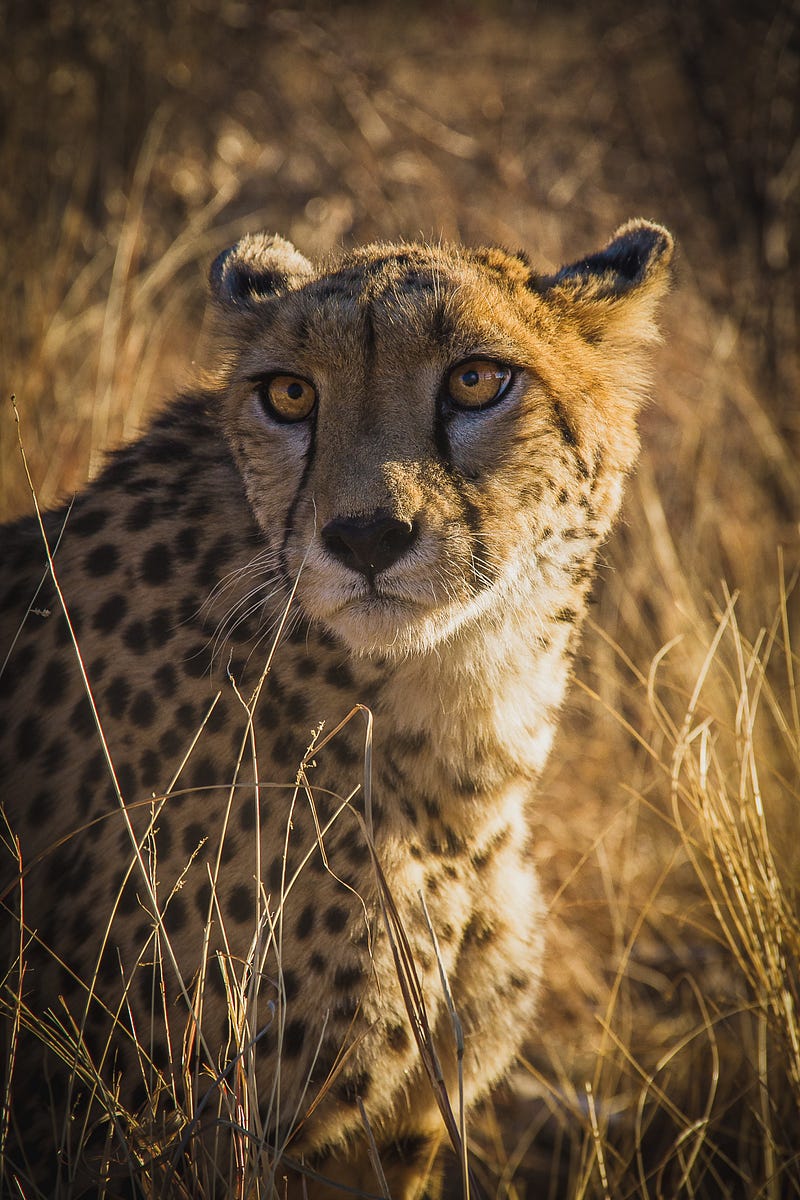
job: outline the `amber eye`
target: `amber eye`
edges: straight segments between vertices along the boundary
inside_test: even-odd
[[[510,368],[489,360],[479,359],[471,359],[455,367],[450,373],[447,379],[447,391],[450,399],[457,407],[474,410],[489,406],[499,400],[506,391],[512,379],[512,372]]]
[[[290,375],[276,375],[260,384],[259,391],[262,398],[278,419],[287,422],[297,422],[306,419],[312,411],[316,402],[316,393],[314,387],[304,379]]]

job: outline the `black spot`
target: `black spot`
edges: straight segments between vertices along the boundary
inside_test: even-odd
[[[171,554],[166,544],[162,542],[158,542],[150,546],[142,557],[141,564],[141,579],[147,584],[153,586],[160,586],[169,581],[172,576],[172,563]]]
[[[98,975],[104,985],[109,986],[120,981],[120,968],[116,949],[107,948],[103,956],[98,969]],[[112,897],[112,902],[116,897],[116,891]],[[130,894],[127,890],[125,895]]]
[[[201,495],[195,499],[192,503],[186,510],[186,515],[190,520],[201,521],[210,515],[212,511],[212,503],[210,497],[206,495]]]
[[[104,696],[110,715],[115,719],[119,719],[125,714],[130,694],[130,686],[126,677],[122,675],[118,675],[109,683],[104,692]]]
[[[165,916],[165,921],[167,926],[168,932],[173,933],[181,931],[186,926],[188,915],[184,897],[179,892],[172,894],[166,909]],[[159,839],[159,846],[163,833],[162,829]]]
[[[314,929],[315,921],[315,909],[313,904],[310,903],[305,906],[300,915],[297,922],[295,931],[298,939],[303,940],[307,939]]]
[[[297,1058],[302,1052],[306,1034],[305,1022],[299,1019],[294,1019],[286,1024],[284,1029],[282,1047],[282,1054],[289,1058]]]
[[[104,781],[108,769],[103,749],[98,749],[86,765],[81,775],[78,786],[78,804],[81,811],[84,815],[89,809],[100,784]]]
[[[149,728],[154,722],[156,715],[156,706],[150,693],[145,690],[140,690],[133,699],[129,711],[129,719],[139,728]]]
[[[178,684],[177,674],[171,663],[165,663],[157,669],[153,676],[153,681],[157,692],[163,698],[170,698],[175,694]]]
[[[240,808],[239,813],[239,827],[244,832],[249,832],[255,829],[256,821],[256,814],[254,804],[245,802]]]
[[[217,779],[217,769],[214,760],[208,755],[203,755],[198,758],[190,760],[188,776],[191,788],[201,788],[213,785]]]
[[[276,707],[266,700],[258,704],[256,711],[256,723],[259,728],[266,731],[271,731],[279,724],[279,716]]]
[[[285,712],[288,718],[295,722],[300,722],[307,719],[309,709],[309,705],[305,696],[299,692],[289,693],[285,703]]]
[[[231,554],[231,545],[229,536],[223,536],[217,540],[203,556],[195,575],[195,581],[198,587],[207,590],[214,586],[219,580],[224,570],[225,565]]]
[[[316,662],[308,656],[304,655],[297,659],[295,666],[295,672],[299,678],[310,678],[316,674],[317,668]]]
[[[426,891],[433,895],[437,895],[440,889],[441,879],[434,873],[429,873],[425,879],[425,885]]]
[[[156,648],[162,647],[173,637],[175,630],[174,621],[171,611],[166,608],[160,608],[149,618],[148,629],[152,645]]]
[[[334,1088],[334,1092],[338,1099],[344,1103],[355,1106],[359,1098],[366,1099],[371,1085],[371,1078],[368,1073],[362,1072],[350,1080],[339,1082]]]
[[[217,961],[209,969],[207,977],[214,993],[222,1000],[227,1000],[226,984],[221,962]]]
[[[147,653],[150,647],[149,633],[145,623],[141,620],[135,620],[126,627],[123,634],[123,641],[126,647],[133,653],[137,655],[143,655]]]
[[[298,646],[304,646],[307,642],[309,634],[308,625],[303,621],[299,621],[290,631],[287,636],[287,640],[292,644]]]
[[[342,839],[342,845],[351,863],[356,866],[363,865],[370,859],[370,851],[364,835],[358,827],[349,829]]]
[[[108,519],[108,513],[101,509],[94,509],[74,514],[68,518],[66,528],[68,533],[83,537],[94,536],[104,527]]]
[[[53,658],[46,665],[40,681],[37,696],[39,704],[44,707],[53,707],[59,704],[66,693],[69,681],[69,676],[63,660],[59,658]]]
[[[300,987],[296,973],[288,970],[284,970],[282,976],[284,990],[287,1002],[294,1000],[299,993]]]
[[[569,495],[566,488],[562,488],[559,493],[558,498],[559,503],[563,505],[567,503],[569,499]]]
[[[324,922],[330,933],[337,933],[342,931],[345,927],[348,921],[349,915],[347,909],[337,905],[333,905],[325,911]]]
[[[129,763],[122,763],[115,766],[117,779],[123,798],[130,799],[132,793],[136,790],[138,783],[137,775],[133,766]]]
[[[173,729],[168,729],[161,735],[158,745],[159,754],[164,758],[171,760],[176,759],[183,744],[178,734]]]
[[[56,646],[65,646],[72,645],[72,637],[66,617],[62,614],[58,621],[56,628]],[[83,623],[83,617],[80,608],[74,604],[70,604],[68,609],[69,615],[69,620],[75,633],[76,637],[80,636]]]
[[[426,795],[422,797],[423,806],[429,818],[436,820],[440,815],[440,808],[438,802],[435,798]]]
[[[49,791],[42,791],[37,793],[28,810],[30,816],[37,822],[46,822],[51,815],[54,809],[54,799],[52,795]]]
[[[342,733],[334,739],[330,744],[330,749],[334,757],[339,764],[345,767],[351,767],[360,761],[361,757],[359,752],[350,742],[346,735]]]
[[[211,899],[212,890],[210,881],[206,880],[197,890],[194,897],[195,908],[205,923],[207,918]],[[219,974],[217,971],[210,974]]]
[[[227,907],[230,914],[235,921],[242,924],[252,921],[254,914],[254,886],[242,883],[237,885],[231,890],[228,900]]]
[[[178,463],[184,460],[187,450],[187,445],[176,437],[162,436],[158,440],[154,440],[148,448],[148,461],[159,463]]]
[[[112,903],[117,901],[117,911],[123,915],[131,915],[138,907],[138,900],[135,887],[130,875],[126,881],[127,870],[120,870],[115,876],[112,886],[111,897]]]
[[[95,731],[96,727],[91,705],[87,696],[83,695],[75,705],[70,716],[69,723],[70,729],[80,737],[89,737]]]
[[[221,732],[227,724],[230,713],[224,699],[220,699],[210,714],[205,725],[205,729],[207,733]]]
[[[102,483],[109,485],[120,485],[126,483],[136,471],[138,462],[132,451],[120,451],[112,457],[111,461],[102,474]]]
[[[70,932],[75,944],[82,945],[89,941],[93,932],[93,925],[88,915],[83,908],[72,909],[72,914],[70,925]]]
[[[199,723],[195,706],[191,704],[186,703],[179,706],[175,713],[175,721],[181,728],[195,732]]]
[[[276,764],[283,766],[287,766],[291,764],[297,764],[301,756],[298,752],[292,740],[286,736],[281,736],[274,741],[272,749],[272,756]]]
[[[461,774],[457,776],[456,783],[457,789],[460,794],[466,796],[474,796],[479,794],[484,790],[478,779],[471,775],[465,774]]]
[[[321,953],[317,952],[313,952],[310,956],[309,961],[309,969],[314,973],[318,975],[323,974],[327,967],[327,961]]]
[[[158,487],[158,480],[153,476],[146,476],[132,477],[123,489],[129,495],[139,495],[144,494]]]
[[[207,641],[197,644],[188,651],[184,659],[183,666],[184,673],[191,678],[200,678],[209,672],[210,665]]]
[[[418,1163],[421,1167],[430,1155],[431,1146],[429,1139],[422,1135],[407,1135],[379,1147],[380,1161],[385,1164],[401,1164],[408,1167]]]
[[[417,755],[427,745],[427,738],[425,733],[421,730],[410,730],[397,734],[394,739],[396,746],[404,753],[413,756]]]
[[[269,888],[273,894],[277,894],[281,887],[283,872],[283,862],[282,858],[277,858],[272,861],[269,867],[267,874],[267,883]]]
[[[106,658],[101,656],[94,660],[89,667],[88,674],[89,678],[92,683],[98,682],[102,679],[106,672],[107,666],[107,662]]]
[[[444,843],[443,847],[444,851],[448,856],[453,857],[457,856],[463,853],[465,849],[465,843],[452,829],[445,827],[443,831],[444,835]]]
[[[144,496],[132,506],[125,520],[125,529],[129,532],[139,532],[149,527],[154,519],[155,507],[155,500],[149,496]]]
[[[360,984],[363,984],[363,973],[360,967],[355,965],[345,966],[344,965],[337,968],[334,977],[334,986],[338,989],[344,992],[349,993]]]
[[[494,937],[494,930],[492,926],[480,921],[477,917],[473,917],[470,921],[464,933],[463,944],[468,945],[484,946],[492,941]]]
[[[197,851],[205,836],[203,826],[197,822],[192,822],[183,830],[182,843],[185,854],[189,857]]]
[[[577,615],[574,609],[564,607],[560,609],[555,613],[554,618],[558,622],[571,624],[575,622],[577,618]]]
[[[161,774],[161,758],[153,749],[147,749],[142,754],[139,761],[139,772],[143,788],[149,791],[157,789]]]
[[[175,540],[175,552],[178,558],[183,562],[191,562],[197,555],[197,549],[198,537],[196,529],[192,526],[187,526],[181,529]]]
[[[346,663],[342,663],[332,665],[326,669],[324,676],[326,681],[335,688],[352,690],[355,686],[355,682],[348,666]]]
[[[408,1050],[410,1046],[410,1039],[406,1027],[400,1024],[392,1024],[387,1027],[386,1034],[386,1041],[390,1049],[397,1054],[405,1054]]]
[[[102,543],[91,550],[87,555],[84,561],[84,568],[89,575],[96,577],[101,577],[111,574],[118,566],[119,556],[117,548],[113,543]],[[74,614],[70,613],[71,619]]]
[[[201,602],[196,595],[185,595],[180,599],[179,606],[179,624],[184,625],[192,623],[197,616],[201,607]]]

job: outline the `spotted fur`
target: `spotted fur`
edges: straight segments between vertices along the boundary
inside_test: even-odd
[[[173,402],[140,439],[115,454],[97,480],[43,522],[55,572],[33,518],[3,529],[1,744],[5,817],[20,846],[22,881],[10,854],[3,862],[3,904],[14,947],[21,899],[25,933],[23,996],[32,1021],[55,1027],[67,1008],[104,1080],[118,1080],[126,1111],[182,1106],[201,1115],[184,1137],[242,1117],[228,1102],[246,1065],[257,1085],[257,1110],[278,1181],[301,1161],[329,1179],[376,1191],[364,1135],[362,1104],[395,1197],[413,1195],[440,1118],[415,1045],[380,907],[367,830],[411,945],[448,1086],[454,1096],[455,1068],[450,1022],[419,895],[424,896],[465,1033],[464,1081],[469,1105],[503,1074],[525,1036],[533,1035],[542,955],[542,903],[530,857],[527,809],[551,744],[598,546],[608,531],[637,451],[635,415],[642,398],[655,303],[665,287],[672,240],[662,228],[640,221],[624,226],[605,249],[548,277],[503,250],[413,245],[368,247],[317,268],[279,238],[249,236],[217,260],[210,275],[216,335],[212,369],[196,391]],[[77,1193],[89,1170],[74,1149],[84,1115],[107,1131],[86,1075],[59,1072],[34,1036],[24,1038],[13,1076],[14,1117],[6,1173],[51,1195]],[[478,357],[510,366],[513,382],[498,401],[476,412],[456,408],[445,385],[454,364]],[[275,373],[310,382],[318,400],[307,419],[283,421],[264,400]],[[321,745],[358,703],[374,714],[369,807],[365,797],[365,723],[360,712]],[[111,1162],[112,1194],[124,1194],[126,1170]],[[312,1175],[308,1195],[328,1194]]]

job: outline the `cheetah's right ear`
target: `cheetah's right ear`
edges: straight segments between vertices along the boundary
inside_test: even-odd
[[[672,235],[662,226],[650,221],[635,219],[618,229],[611,240],[602,250],[563,267],[553,275],[533,275],[529,285],[546,300],[569,312],[588,339],[602,341],[616,340],[626,344],[653,341],[657,335],[653,320],[656,304],[670,283],[670,267],[674,246]]]
[[[244,310],[253,308],[266,298],[292,289],[313,272],[312,264],[288,241],[276,235],[261,233],[247,235],[219,255],[210,266],[209,280],[212,297],[219,305]]]

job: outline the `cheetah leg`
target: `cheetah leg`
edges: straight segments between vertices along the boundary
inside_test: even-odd
[[[440,1200],[442,1182],[441,1173],[435,1162],[442,1137],[438,1133],[431,1137],[427,1136],[411,1139],[400,1145],[393,1143],[380,1156],[390,1200]],[[329,1156],[314,1164],[315,1179],[298,1175],[288,1178],[286,1191],[279,1185],[279,1192],[290,1200],[345,1200],[354,1196],[382,1197],[382,1188],[366,1150],[357,1159],[351,1158],[345,1161]]]

